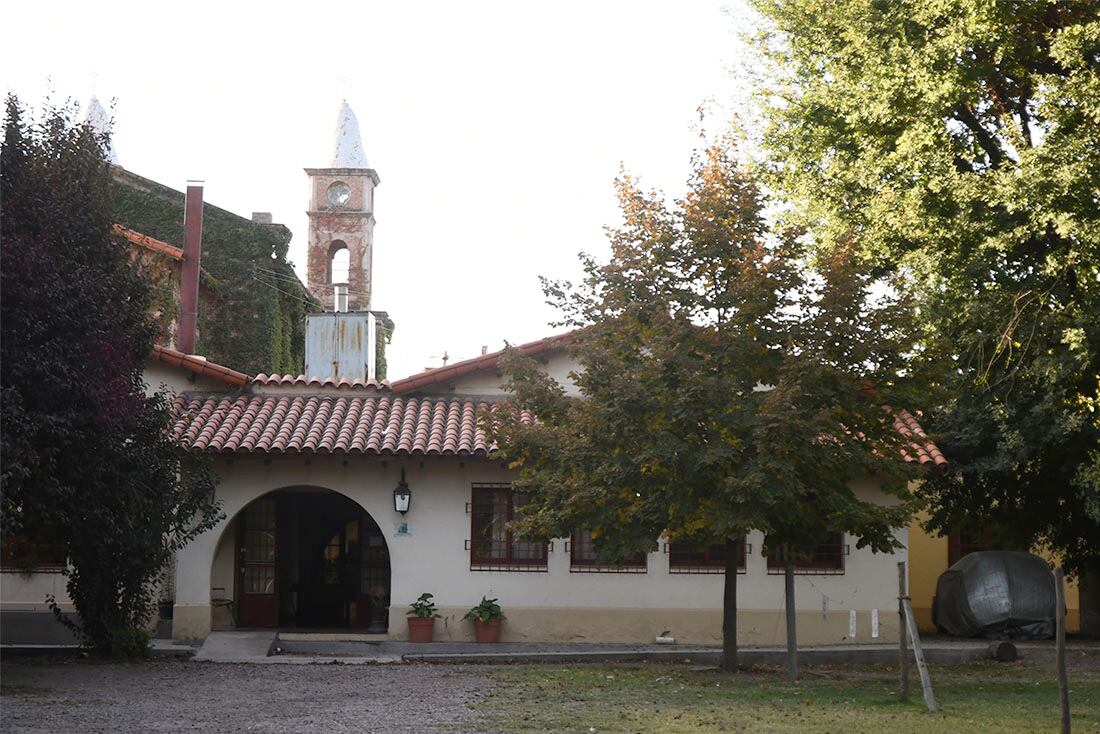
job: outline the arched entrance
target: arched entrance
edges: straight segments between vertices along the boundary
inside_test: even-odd
[[[302,487],[273,491],[247,504],[235,520],[236,555],[235,588],[236,623],[238,627],[327,628],[359,628],[378,633],[387,632],[390,583],[390,563],[387,543],[379,526],[361,506],[344,495],[325,489]]]

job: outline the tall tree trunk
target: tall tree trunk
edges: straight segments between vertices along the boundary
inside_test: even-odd
[[[1081,637],[1100,638],[1100,563],[1091,563],[1078,575],[1080,630]]]
[[[783,545],[784,569],[785,611],[786,621],[787,658],[788,676],[790,680],[795,681],[798,677],[798,662],[794,581],[794,564],[788,543]]]
[[[737,669],[737,573],[738,540],[726,538],[725,547],[725,573],[723,603],[723,645],[720,666],[723,670],[734,673]]]

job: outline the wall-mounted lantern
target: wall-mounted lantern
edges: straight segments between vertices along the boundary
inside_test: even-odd
[[[411,491],[405,479],[405,472],[402,468],[401,475],[401,480],[393,492],[394,500],[394,507],[395,511],[403,515],[408,512],[411,500]]]

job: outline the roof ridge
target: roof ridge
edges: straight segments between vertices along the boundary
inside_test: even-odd
[[[575,339],[578,330],[574,329],[570,331],[482,355],[440,367],[428,369],[414,375],[393,381],[390,386],[396,394],[402,394],[474,372],[496,366],[504,352],[509,348],[513,348],[528,356],[534,356],[563,347]]]

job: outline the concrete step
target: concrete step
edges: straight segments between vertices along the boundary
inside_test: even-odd
[[[209,634],[201,647],[194,657],[194,661],[231,663],[264,661],[269,657],[276,643],[277,630],[253,630],[251,631],[216,631]]]

